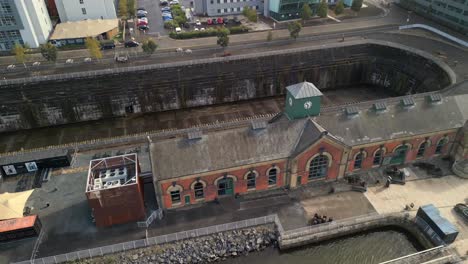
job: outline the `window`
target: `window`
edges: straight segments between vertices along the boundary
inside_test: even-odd
[[[170,192],[171,198],[172,203],[179,203],[181,202],[180,191],[178,190],[174,191],[172,191]]]
[[[423,142],[420,146],[417,152],[417,158],[423,157],[427,146],[427,141],[425,142]]]
[[[81,4],[84,4],[84,0],[79,0],[80,5]]]
[[[197,182],[194,186],[195,199],[199,199],[204,198],[204,187],[202,183],[201,182]]]
[[[247,176],[247,189],[255,189],[256,187],[256,174],[253,172],[249,172]]]
[[[383,155],[383,150],[381,149],[377,151],[376,150],[373,161],[373,165],[380,165],[382,163]]]
[[[308,178],[311,179],[316,178],[327,177],[329,159],[328,158],[328,157],[322,154],[316,157],[310,162],[309,169],[309,174]]]
[[[440,140],[439,141],[436,147],[435,153],[437,154],[441,154],[444,146],[447,142],[446,138],[444,138]]]
[[[268,175],[268,185],[276,185],[277,181],[277,176],[278,170],[275,168],[273,168],[269,170]]]
[[[364,155],[361,151],[360,153],[356,155],[354,163],[354,169],[361,169],[362,167],[362,163],[364,156]]]
[[[82,13],[83,15],[88,14],[86,12],[86,8],[82,8]]]

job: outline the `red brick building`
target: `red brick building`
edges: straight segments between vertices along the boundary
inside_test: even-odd
[[[340,107],[320,108],[320,91],[309,82],[287,87],[287,104],[285,112],[270,120],[254,120],[251,125],[224,129],[215,128],[189,133],[187,137],[155,141],[151,143],[151,152],[155,187],[165,209],[212,200],[221,197],[288,186],[292,188],[315,181],[334,181],[345,176],[388,165],[398,165],[442,155],[456,155],[466,158],[468,144],[459,147],[459,142],[466,137],[461,131],[468,117],[468,96],[435,93],[414,95],[371,102],[366,102]]]
[[[97,227],[102,227],[146,219],[143,197],[143,186],[139,176],[140,170],[137,154],[127,154],[125,155],[117,156],[106,158],[91,160],[90,163],[86,188],[86,194],[89,204],[92,209]]]

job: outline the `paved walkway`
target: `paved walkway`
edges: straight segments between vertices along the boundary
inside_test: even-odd
[[[456,248],[461,257],[468,253],[468,227],[458,215],[453,211],[453,206],[458,203],[468,202],[468,181],[455,176],[447,176],[442,178],[434,178],[424,179],[407,182],[406,185],[391,185],[389,189],[382,186],[369,188],[368,192],[365,195],[376,210],[381,214],[385,213],[398,212],[402,211],[407,204],[414,203],[416,211],[419,206],[432,203],[441,210],[441,215],[456,225],[460,232],[456,240],[452,245]],[[417,178],[412,170],[409,170],[413,178]]]

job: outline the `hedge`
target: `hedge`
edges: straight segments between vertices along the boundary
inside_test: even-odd
[[[169,36],[174,39],[184,39],[199,38],[216,36],[218,31],[217,29],[213,28],[208,28],[207,30],[201,31],[195,31],[183,32],[179,33],[173,32],[170,33]],[[242,25],[238,26],[229,28],[230,34],[239,34],[248,32],[249,28],[246,27]]]

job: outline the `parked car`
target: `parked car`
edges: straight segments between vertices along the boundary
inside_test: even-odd
[[[212,22],[213,25],[217,25],[218,23],[217,24],[217,19],[213,19]]]
[[[194,31],[199,31],[199,28],[195,28]]]
[[[137,14],[137,18],[142,18],[146,17],[146,14]]]
[[[171,11],[171,7],[167,6],[162,8],[161,7],[161,11],[164,11],[162,12],[167,11]]]
[[[137,10],[137,14],[144,14],[145,15],[149,13],[145,10]]]
[[[205,31],[205,28],[200,28],[200,31]]]
[[[217,17],[217,23],[219,24],[223,24],[224,22],[223,18],[219,17],[218,19]]]
[[[142,18],[140,18],[136,21],[139,23],[140,22],[144,22],[149,23],[148,20],[148,18],[144,17]]]
[[[208,25],[212,25],[213,24],[213,20],[212,19],[208,19],[207,22]]]
[[[170,11],[162,11],[162,15],[167,14],[173,15],[172,14],[172,12]]]
[[[162,6],[167,6],[169,4],[168,1],[161,1],[160,4]]]
[[[112,42],[104,42],[106,43],[101,43],[101,48],[100,46],[101,50],[114,49],[116,47],[114,43]]]
[[[130,41],[125,42],[125,46],[126,48],[129,47],[138,47],[140,44],[137,42],[132,40]]]
[[[182,32],[182,31],[180,27],[176,27],[175,29],[176,33],[178,33]]]
[[[460,217],[462,217],[468,224],[468,206],[465,204],[460,203],[456,205],[455,205],[454,209],[456,213],[460,215]]]
[[[200,20],[197,19],[195,22],[195,23],[197,26],[201,26],[201,24]]]
[[[140,25],[142,26],[138,26],[138,29],[142,31],[144,30],[147,31],[149,30],[149,27],[146,25]]]
[[[143,11],[146,11],[146,9],[142,7],[140,7],[136,9],[138,10],[136,11],[141,11],[139,10]]]
[[[228,18],[223,18],[223,22],[224,24],[228,24]]]
[[[139,27],[143,25],[147,26],[148,24],[148,23],[144,21],[140,21],[137,23],[137,27]]]
[[[180,3],[179,2],[178,0],[173,0],[172,1],[171,0],[169,4],[171,5],[175,5]]]
[[[170,17],[164,17],[163,15],[163,20],[164,22],[174,20]]]

